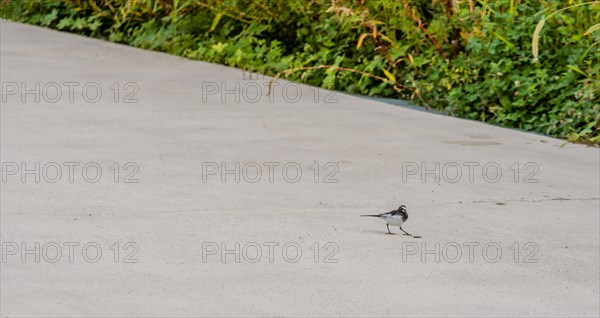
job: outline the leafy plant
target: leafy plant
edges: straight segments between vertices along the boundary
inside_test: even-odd
[[[600,1],[568,1],[567,5],[558,0],[465,0],[293,0],[281,1],[259,0],[24,0],[16,1],[2,0],[2,17],[187,57],[238,67],[246,70],[295,80],[326,88],[373,96],[407,99],[451,115],[542,133],[574,141],[600,145],[600,56],[598,50],[600,39]]]

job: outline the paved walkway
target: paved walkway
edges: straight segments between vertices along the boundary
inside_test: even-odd
[[[281,81],[271,96],[266,96],[266,78],[250,76],[239,70],[15,23],[1,23],[1,103],[1,234],[2,248],[0,308],[3,316],[404,316],[482,315],[505,316],[599,316],[599,268],[600,150],[541,136],[409,109]],[[410,216],[403,229],[422,238],[385,234],[385,224],[359,215],[392,210],[405,203]]]

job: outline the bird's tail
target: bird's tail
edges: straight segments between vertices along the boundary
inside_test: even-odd
[[[379,217],[379,215],[361,215],[361,217]]]

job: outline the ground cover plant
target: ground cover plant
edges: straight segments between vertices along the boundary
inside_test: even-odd
[[[34,24],[195,59],[224,64],[263,74],[290,79],[326,88],[365,95],[412,100],[420,105],[452,115],[545,134],[578,142],[600,146],[600,1],[458,0],[285,0],[71,0],[2,0],[2,18]]]

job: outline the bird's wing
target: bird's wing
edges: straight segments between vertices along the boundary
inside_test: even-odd
[[[396,212],[398,211],[394,210],[392,211],[380,214],[378,215],[381,217],[388,216],[392,216],[398,213]]]
[[[387,212],[391,215],[396,215],[400,214],[400,211],[398,210],[394,210],[389,212]]]

